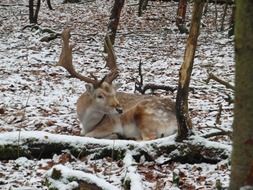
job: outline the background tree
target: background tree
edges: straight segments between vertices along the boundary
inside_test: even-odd
[[[111,11],[111,15],[109,21],[108,27],[108,31],[107,33],[109,36],[110,40],[112,44],[113,45],[114,45],[116,33],[119,22],[120,16],[121,11],[124,5],[125,0],[115,0],[114,3],[113,7]]]
[[[189,133],[189,129],[193,127],[192,126],[191,120],[189,116],[188,109],[188,96],[190,80],[191,75],[192,71],[195,53],[196,48],[197,44],[197,40],[199,35],[200,23],[203,10],[203,8],[205,1],[203,0],[195,0],[194,2],[193,9],[192,18],[189,36],[188,37],[185,51],[184,56],[184,61],[180,69],[179,76],[179,81],[177,94],[176,101],[176,113],[179,127],[177,140],[181,141],[187,137]]]
[[[38,16],[40,8],[41,2],[41,0],[37,0],[36,8],[34,11],[34,0],[29,0],[29,22],[32,24],[37,24]],[[54,10],[53,9],[51,5],[51,1],[50,0],[46,0],[48,7],[50,10]]]
[[[142,16],[142,11],[147,9],[148,1],[149,0],[139,0],[138,11],[138,15],[139,17]]]
[[[176,24],[181,34],[182,33],[188,33],[188,31],[185,25],[185,19],[187,4],[187,0],[179,0],[178,7],[177,11]]]
[[[29,19],[30,23],[37,24],[38,15],[40,7],[41,1],[42,0],[37,0],[36,8],[34,12],[34,2],[33,0],[29,0]]]
[[[121,11],[124,5],[125,0],[115,0],[114,3],[113,7],[111,11],[111,15],[109,21],[107,32],[107,33],[104,40],[104,52],[107,53],[106,62],[106,67],[107,65],[110,69],[111,70],[117,70],[116,59],[116,55],[115,55],[113,46],[115,41],[116,34],[119,22]]]
[[[235,34],[235,55],[236,59],[235,94],[235,107],[234,112],[233,135],[232,169],[231,178],[230,189],[235,190],[239,189],[243,186],[253,186],[253,73],[253,66],[252,62],[253,58],[253,12],[253,0],[245,0],[241,1],[237,0],[236,3],[236,11]]]

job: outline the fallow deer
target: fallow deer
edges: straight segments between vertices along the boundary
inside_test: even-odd
[[[121,137],[129,139],[142,140],[149,140],[167,136],[174,134],[177,130],[177,122],[175,112],[175,105],[173,101],[168,98],[165,98],[154,96],[133,94],[121,92],[117,92],[115,87],[111,82],[119,75],[115,70],[101,80],[97,80],[93,75],[94,79],[83,76],[77,73],[74,68],[72,62],[72,47],[69,43],[70,33],[70,29],[65,29],[62,34],[63,46],[58,65],[63,66],[72,76],[84,81],[87,82],[86,87],[86,92],[80,96],[77,102],[77,115],[82,127],[81,134],[87,137],[103,138],[107,138],[111,139]]]

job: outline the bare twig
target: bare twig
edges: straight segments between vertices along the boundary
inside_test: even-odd
[[[200,137],[206,138],[210,138],[212,137],[225,135],[229,137],[230,138],[232,138],[232,131],[222,129],[222,128],[215,126],[208,126],[204,127],[207,128],[216,129],[220,131],[209,133],[210,134],[205,134]]]
[[[216,122],[215,120],[216,125],[220,125],[221,123],[221,119],[220,121],[222,110],[222,104],[219,104],[219,107],[218,112],[216,116]]]
[[[113,144],[111,156],[111,161],[110,168],[109,177],[109,181],[110,181],[112,173],[112,169],[114,154],[114,153],[115,139],[114,141],[113,139]]]
[[[57,38],[61,36],[61,34],[57,33],[53,34],[48,35],[50,36],[46,36],[40,39],[41,42],[49,42],[56,39]]]
[[[225,94],[228,96],[223,99],[227,102],[228,102],[229,105],[233,103],[234,103],[234,99],[228,94]]]
[[[202,137],[205,138],[209,138],[217,136],[228,136],[230,139],[232,136],[232,132],[230,131],[217,131],[219,132],[215,132],[203,135]]]
[[[145,84],[144,86],[143,81],[143,77],[142,70],[141,65],[142,67],[142,61],[140,60],[138,69],[138,73],[140,77],[140,81],[136,79],[135,82],[135,91],[137,91],[141,93],[142,94],[146,94],[144,93],[148,90],[151,90],[152,92],[152,93],[156,90],[162,90],[174,92],[176,89],[172,87],[164,85],[151,84],[149,83],[150,84]]]
[[[215,25],[216,31],[218,31],[217,20],[218,15],[217,4],[217,0],[215,0]]]
[[[225,81],[224,80],[219,78],[213,74],[211,73],[208,74],[208,79],[206,80],[206,84],[208,84],[211,79],[223,85],[227,88],[230,89],[235,90],[235,87],[229,83]]]
[[[221,25],[220,31],[223,31],[224,29],[224,23],[227,12],[228,5],[228,1],[226,1],[226,3],[224,7],[224,12],[222,16]]]

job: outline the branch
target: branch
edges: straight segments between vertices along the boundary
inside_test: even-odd
[[[220,131],[207,134],[206,134],[201,137],[205,138],[209,138],[219,136],[225,136],[223,135],[228,136],[231,138],[232,136],[232,131],[227,131],[223,130],[225,131]]]
[[[210,74],[209,72],[208,77],[206,81],[206,84],[208,84],[211,79],[223,85],[227,88],[230,89],[235,90],[235,87],[229,83],[225,81],[224,80],[219,78],[213,74],[211,72]]]
[[[61,36],[61,34],[57,33],[53,34],[48,35],[50,36],[46,36],[40,39],[41,42],[49,42]]]
[[[135,82],[135,91],[137,91],[141,93],[142,94],[146,94],[144,93],[148,90],[151,90],[152,92],[152,94],[155,90],[159,90],[159,89],[167,91],[171,91],[173,93],[176,89],[172,87],[164,85],[149,84],[145,84],[144,86],[143,81],[142,66],[141,68],[142,64],[141,60],[140,60],[138,68],[138,73],[140,77],[140,81],[136,79]]]
[[[214,132],[207,134],[202,135],[201,137],[205,138],[209,138],[217,136],[222,136],[226,135],[227,136],[231,139],[232,139],[232,131],[222,129],[222,128],[215,126],[216,127],[208,126],[204,128],[208,128],[220,130],[218,132]]]

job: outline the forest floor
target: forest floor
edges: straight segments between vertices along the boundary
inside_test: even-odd
[[[23,0],[16,1],[8,0],[0,3],[0,133],[16,131],[44,131],[56,134],[62,134],[79,137],[80,131],[79,123],[76,116],[75,105],[77,99],[85,90],[84,83],[69,76],[63,69],[55,66],[58,60],[61,49],[61,38],[48,42],[41,42],[40,39],[50,34],[24,26],[29,25],[27,1]],[[139,78],[138,67],[140,60],[143,64],[144,83],[164,84],[176,88],[178,83],[178,75],[183,59],[187,38],[187,34],[180,34],[175,25],[177,2],[149,2],[148,10],[144,12],[142,18],[137,16],[137,1],[127,1],[122,12],[118,32],[116,37],[115,48],[120,75],[115,81],[121,84],[120,91],[134,92],[135,80]],[[234,79],[234,39],[228,37],[228,24],[231,11],[230,5],[224,22],[225,31],[220,31],[224,5],[217,5],[209,4],[207,11],[203,17],[191,81],[191,90],[189,96],[189,107],[193,125],[193,131],[199,135],[222,131],[232,131],[233,105],[225,101],[228,96],[233,97],[233,91],[212,80],[207,84],[208,73],[212,73],[232,84]],[[107,30],[107,26],[113,1],[84,1],[78,4],[62,4],[58,1],[52,1],[53,11],[48,10],[45,2],[42,3],[38,21],[41,29],[50,29],[59,33],[66,27],[72,27],[72,41],[75,45],[73,52],[73,62],[80,73],[87,75],[91,72],[100,77],[107,73],[103,51],[103,39]],[[66,156],[67,152],[49,159],[35,159],[19,158],[15,160],[1,160],[0,165],[0,189],[48,189],[43,184],[45,172],[56,164],[60,163],[70,168],[94,174],[110,182],[121,190],[121,180],[124,175],[121,164],[110,159],[93,160],[86,158],[81,160],[73,159],[71,155]],[[229,160],[225,160],[216,164],[200,163],[192,164],[175,162],[160,165],[154,162],[144,161],[136,164],[137,172],[142,180],[143,189],[214,189],[219,186],[227,189],[229,182],[230,169]],[[209,139],[223,144],[231,145],[231,139],[227,136],[218,136]],[[159,90],[154,93],[160,96],[166,95],[175,100],[176,92],[166,92]],[[189,27],[192,5],[187,8],[187,26]],[[214,12],[217,7],[217,20]]]

